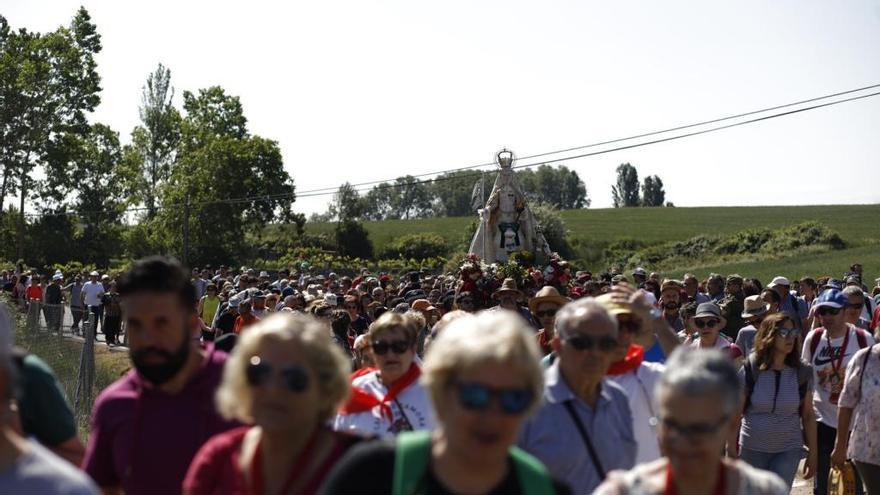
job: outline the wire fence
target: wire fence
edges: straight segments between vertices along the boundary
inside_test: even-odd
[[[100,392],[129,368],[127,349],[121,346],[110,348],[106,344],[106,336],[102,327],[107,321],[95,312],[65,305],[47,304],[37,300],[17,304],[20,311],[16,332],[16,345],[46,362],[53,370],[74,412],[81,436],[88,436],[89,422],[95,399]]]

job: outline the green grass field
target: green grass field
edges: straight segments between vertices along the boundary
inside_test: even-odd
[[[880,205],[841,205],[836,206],[726,207],[686,208],[638,208],[569,210],[561,213],[571,238],[602,246],[620,239],[637,239],[647,244],[684,240],[700,234],[730,234],[746,229],[764,227],[776,229],[808,221],[820,222],[837,232],[848,245],[848,249],[816,253],[781,253],[776,259],[759,259],[722,265],[685,266],[666,274],[670,276],[679,276],[688,270],[700,276],[713,271],[723,273],[737,272],[767,280],[778,274],[794,277],[826,274],[840,276],[852,262],[861,262],[865,267],[866,275],[872,278],[880,276]],[[390,241],[402,235],[413,233],[436,233],[454,245],[461,243],[473,217],[413,219],[364,223],[377,251]],[[306,224],[309,233],[332,233],[334,224]],[[604,267],[588,266],[593,271]]]

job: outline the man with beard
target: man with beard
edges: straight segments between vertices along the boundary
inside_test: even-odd
[[[130,356],[135,369],[105,389],[96,400],[91,423],[91,431],[83,468],[106,493],[147,494],[179,494],[188,465],[202,444],[213,435],[236,426],[220,418],[213,406],[214,393],[220,381],[226,354],[201,349],[198,343],[200,329],[196,308],[196,293],[186,271],[175,261],[160,257],[149,257],[139,261],[117,282],[129,339]]]
[[[745,296],[742,289],[743,285],[743,279],[740,275],[732,274],[727,277],[725,288],[725,296],[719,305],[722,312],[722,316],[726,319],[727,323],[722,332],[732,340],[736,340],[737,335],[740,329],[746,325],[742,316],[741,316],[744,309],[744,302]]]
[[[681,295],[683,288],[681,284],[675,280],[665,280],[662,284],[660,294],[660,304],[663,311],[663,316],[669,325],[676,333],[684,330],[684,323],[679,315]]]

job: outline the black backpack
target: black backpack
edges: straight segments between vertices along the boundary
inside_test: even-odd
[[[751,403],[751,396],[754,390],[758,377],[762,371],[759,367],[755,359],[755,354],[751,353],[747,358],[743,365],[745,376],[745,388],[746,398],[742,413],[745,414]],[[812,373],[812,367],[806,364],[802,364],[797,369],[798,393],[801,403],[805,398]],[[777,379],[776,384],[778,394],[779,381]]]

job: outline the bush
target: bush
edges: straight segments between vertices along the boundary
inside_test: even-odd
[[[761,228],[759,229],[751,229],[742,231],[723,239],[715,249],[715,252],[719,254],[745,254],[758,252],[775,234],[768,228]]]
[[[335,234],[337,247],[339,254],[350,257],[368,259],[373,258],[373,245],[369,237],[368,231],[364,228],[362,224],[353,220],[347,220],[337,223]]]
[[[379,259],[408,258],[423,259],[437,257],[445,257],[448,253],[450,248],[444,238],[434,233],[421,233],[405,235],[393,241],[384,248],[379,254]]]
[[[556,252],[564,258],[569,258],[573,254],[567,238],[568,234],[565,224],[558,210],[551,205],[541,204],[534,206],[531,210],[551,250]]]
[[[833,231],[824,225],[817,222],[806,222],[786,228],[780,231],[776,232],[772,239],[764,245],[763,250],[770,253],[784,254],[785,252],[804,247],[817,246],[830,247],[833,249],[844,249],[846,244],[837,233]]]

